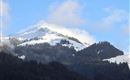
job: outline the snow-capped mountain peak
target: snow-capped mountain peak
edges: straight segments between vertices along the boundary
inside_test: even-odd
[[[63,46],[70,47],[68,48],[73,47],[75,47],[73,48],[77,51],[81,50],[85,48],[94,42],[93,38],[89,37],[88,33],[87,35],[86,32],[82,31],[74,30],[73,31],[69,29],[58,26],[53,24],[49,24],[44,22],[41,22],[35,25],[30,28],[26,29],[25,30],[20,32],[13,37],[15,37],[20,40],[23,41],[20,45],[19,43],[19,46],[32,45],[44,43],[48,43],[53,46],[57,45],[59,43]],[[83,35],[84,37],[87,36],[87,38],[82,38]],[[84,33],[84,35],[81,34]],[[81,37],[78,37],[79,36]]]

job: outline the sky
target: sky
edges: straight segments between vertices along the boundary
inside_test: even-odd
[[[23,29],[27,28],[28,26],[33,25],[41,21],[44,21],[53,24],[55,24],[63,26],[67,28],[75,28],[83,30],[90,34],[97,42],[102,41],[108,41],[110,42],[118,48],[126,52],[129,52],[130,43],[129,42],[130,33],[129,32],[130,30],[129,21],[130,23],[129,18],[130,13],[129,10],[129,0],[0,0],[1,5],[0,10],[0,16],[3,20],[3,22],[1,23],[4,27],[3,33],[5,34],[3,35],[12,35],[18,32]]]

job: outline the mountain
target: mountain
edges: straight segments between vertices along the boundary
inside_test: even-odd
[[[77,38],[72,36],[73,35],[68,35],[63,33],[57,32],[54,30],[53,31],[54,26],[53,28],[54,25],[52,25],[45,23],[37,23],[39,24],[35,25],[32,27],[21,32],[20,32],[17,34],[12,37],[14,37],[21,41],[23,43],[19,44],[19,46],[32,45],[44,43],[48,43],[53,46],[58,45],[56,44],[61,44],[62,46],[66,46],[70,48],[70,47],[74,47],[75,50],[78,51],[83,49],[87,47],[87,45],[88,47],[90,43],[87,43],[87,40],[86,43],[80,39]],[[61,30],[62,32],[62,29]]]
[[[40,23],[42,24],[37,24],[16,34],[12,36],[3,38],[3,42],[0,46],[0,52],[3,51],[6,53],[0,53],[0,65],[2,73],[1,72],[0,75],[0,79],[4,80],[8,80],[5,76],[9,76],[9,79],[15,80],[14,78],[18,79],[19,80],[19,76],[22,80],[52,80],[85,80],[128,80],[130,79],[129,74],[130,76],[130,72],[128,66],[129,61],[129,56],[125,57],[123,51],[120,50],[107,41],[103,41],[98,43],[91,42],[91,39],[87,40],[87,38],[82,38],[86,36],[78,35],[81,33],[75,33],[77,34],[73,35],[69,33],[70,31],[67,32],[70,34],[66,34],[66,30],[62,29],[59,26],[60,31],[57,31],[56,26],[45,23]],[[111,63],[112,61],[116,62],[118,61],[123,63],[118,64],[116,63]],[[12,55],[9,54],[14,54],[12,58]],[[8,55],[5,54],[7,53]],[[123,60],[118,60],[121,59]],[[4,77],[2,74],[3,73]]]
[[[101,62],[101,60],[109,58],[119,56],[117,55],[122,55],[124,54],[123,51],[122,51],[118,49],[108,42],[106,41],[97,43],[91,42],[85,38],[82,38],[79,36],[74,35],[69,32],[73,32],[57,26],[58,25],[54,25],[43,22],[41,22],[26,29],[14,35],[9,38],[10,42],[15,45],[15,50],[14,48],[15,53],[19,56],[24,56],[25,60],[37,60],[35,61],[46,63],[46,62],[57,61],[66,64],[85,63],[100,60]],[[78,32],[75,34],[79,35],[81,32],[79,31],[79,34]],[[67,31],[70,34],[66,34]],[[85,37],[84,35],[83,37]],[[66,32],[63,32],[64,31]],[[87,34],[86,35],[87,37]]]
[[[4,45],[6,42],[6,47],[7,45],[14,49],[14,53],[10,48],[3,49],[7,52],[9,51],[15,55],[20,56],[18,57],[27,60],[35,60],[39,62],[47,63],[52,61],[56,61],[60,62],[64,64],[83,64],[91,62],[100,61],[121,55],[125,54],[120,50],[115,47],[110,43],[106,41],[104,41],[97,43],[91,42],[88,40],[79,36],[74,35],[69,32],[74,32],[67,29],[62,28],[56,25],[50,24],[43,22],[42,22],[23,30],[16,34],[9,37],[5,37],[4,40]],[[79,35],[81,32],[79,31],[79,34],[78,32],[75,34]],[[66,34],[67,31],[70,34]],[[83,37],[85,37],[84,35]],[[66,32],[63,32],[64,31]],[[87,37],[87,34],[86,35]]]
[[[91,58],[91,57],[97,59],[102,59],[100,60],[104,59],[118,56],[119,55],[123,55],[124,54],[123,51],[122,51],[118,49],[108,42],[106,41],[102,41],[104,42],[95,43],[84,49],[78,52],[81,57],[84,58],[82,57]]]

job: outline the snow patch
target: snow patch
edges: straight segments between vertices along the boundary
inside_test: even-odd
[[[123,55],[111,58],[102,60],[104,61],[108,61],[112,63],[117,63],[118,64],[123,63],[127,63],[129,67],[130,70],[130,54],[125,54],[127,55]]]
[[[51,35],[47,34],[47,35],[42,37],[41,39],[28,41],[18,45],[19,46],[33,45],[43,43],[48,43],[52,46],[58,45],[56,44],[61,42],[61,40],[65,40],[69,41],[69,44],[62,44],[62,46],[66,46],[70,48],[73,47],[74,47],[75,50],[78,51],[83,49],[86,48],[86,45],[84,45],[75,41],[67,39],[67,38],[57,36],[53,34]]]
[[[21,55],[23,56],[18,56],[18,58],[24,60],[26,58],[25,55]]]
[[[101,54],[99,53],[103,52],[103,50],[99,50],[98,49],[97,54]]]

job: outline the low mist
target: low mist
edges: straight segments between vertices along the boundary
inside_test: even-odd
[[[0,43],[0,52],[8,52],[6,53],[11,52],[12,52],[14,48],[14,45],[9,42],[11,41],[7,40],[2,40]]]

